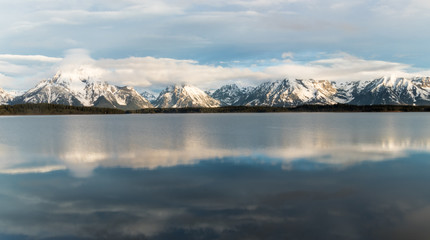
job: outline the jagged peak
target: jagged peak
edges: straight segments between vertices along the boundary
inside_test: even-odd
[[[402,87],[408,88],[413,87],[413,78],[397,77],[396,75],[392,75],[390,76],[384,76],[376,79],[370,82],[369,87],[374,88],[372,89],[384,88],[388,87],[389,88],[397,88]]]
[[[199,88],[195,86],[188,84],[178,84],[174,85],[171,85],[165,88],[167,89],[163,90],[163,93],[170,92],[186,93],[193,94],[204,95],[208,95],[208,94]]]
[[[179,84],[167,86],[156,98],[153,96],[154,105],[166,107],[216,106],[221,103],[225,105],[240,104],[258,105],[289,106],[306,103],[319,104],[349,103],[356,104],[372,104],[383,101],[390,103],[410,103],[412,98],[419,104],[430,104],[430,77],[399,77],[395,75],[379,77],[371,81],[352,81],[338,82],[321,79],[310,79],[286,78],[275,81],[267,81],[255,87],[249,88],[240,87],[235,83],[227,84],[212,92],[206,92],[190,84]],[[53,78],[42,81],[34,88],[27,91],[22,97],[22,101],[27,101],[31,95],[40,95],[37,101],[48,99],[59,99],[70,103],[79,102],[83,105],[92,105],[100,95],[108,99],[115,99],[120,96],[118,104],[123,106],[128,98],[123,97],[128,94],[142,96],[142,99],[147,99],[130,86],[118,87],[101,80],[105,71],[92,65],[88,64],[72,68],[61,68]],[[378,96],[371,101],[365,100],[370,96]],[[0,93],[5,92],[1,88]]]
[[[117,89],[126,90],[130,91],[134,93],[136,93],[140,95],[135,89],[134,87],[130,86],[116,86]]]
[[[239,88],[237,84],[226,84],[228,85],[224,85],[217,89],[212,92],[212,95],[223,94],[235,94],[244,93],[246,91],[245,88]]]
[[[173,85],[169,86],[164,90],[160,94],[155,102],[156,102],[156,106],[161,107],[199,107],[197,106],[206,107],[215,107],[220,105],[219,101],[214,99],[205,92],[199,88],[188,84],[182,84],[180,85]]]
[[[0,94],[6,94],[7,92],[3,89],[0,87]]]
[[[146,99],[151,102],[157,99],[156,94],[150,91],[145,90],[141,92],[140,95]]]
[[[232,84],[228,84],[224,85],[218,89],[239,89],[238,85],[234,83]]]
[[[171,84],[173,85],[169,85],[162,91],[165,92],[173,92],[173,91],[181,89],[185,87],[186,86],[188,85],[186,84]]]
[[[14,98],[15,96],[11,93],[1,88],[0,89],[0,105],[5,104],[6,104]]]
[[[208,94],[204,92],[204,91],[197,87],[190,85],[183,85],[182,89],[190,93],[197,94],[201,94],[206,95]]]

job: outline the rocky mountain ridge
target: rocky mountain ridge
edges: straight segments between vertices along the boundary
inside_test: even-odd
[[[33,88],[29,90],[22,95],[15,98],[9,102],[10,104],[31,103],[48,103],[79,106],[90,106],[116,108],[128,110],[152,107],[151,103],[143,97],[132,87],[120,87],[109,84],[107,82],[101,81],[101,77],[95,72],[88,71],[85,67],[71,72],[59,72],[51,79],[43,80]]]
[[[170,86],[162,91],[154,102],[154,106],[158,108],[174,108],[197,107],[205,107],[209,108],[214,107],[218,107],[221,105],[219,101],[211,97],[207,93],[196,87],[188,85],[178,85],[174,86]]]
[[[6,104],[10,102],[14,99],[14,96],[10,93],[1,88],[0,89],[0,105],[2,105]]]
[[[16,97],[0,88],[0,104],[39,103],[49,103],[82,106],[92,106],[124,109],[159,108],[211,107],[228,106],[265,106],[290,107],[307,104],[330,105],[339,103],[357,105],[430,105],[430,77],[407,78],[385,77],[376,79],[372,81],[332,82],[325,80],[301,79],[285,79],[272,82],[266,82],[252,88],[240,88],[235,84],[225,85],[214,91],[205,92],[198,88],[190,85],[182,85],[170,86],[165,89],[156,97],[150,92],[145,91],[140,94],[132,87],[120,87],[109,84],[101,80],[101,76],[96,72],[89,72],[83,69],[72,72],[59,72],[51,79],[41,81],[38,85],[21,95]]]

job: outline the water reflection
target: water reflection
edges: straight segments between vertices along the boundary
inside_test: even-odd
[[[110,168],[98,169],[88,178],[74,178],[65,171],[58,171],[48,174],[0,175],[0,231],[7,236],[30,236],[41,239],[64,237],[68,239],[288,239],[390,239],[396,236],[407,236],[411,233],[424,235],[428,233],[424,223],[430,218],[428,214],[430,195],[427,184],[430,174],[428,155],[414,155],[413,159],[408,158],[385,162],[360,164],[340,171],[328,168],[321,168],[316,172],[295,170],[283,171],[279,165],[253,164],[242,159],[224,159],[202,162],[192,166],[180,166],[150,170],[139,170]],[[312,165],[316,163],[302,163]]]
[[[430,130],[426,126],[430,116],[423,114],[260,114],[186,115],[23,117],[0,118],[0,239],[397,239],[409,238],[412,234],[424,239],[430,234],[425,224],[430,218],[430,193],[427,183],[430,179]]]
[[[86,116],[30,117],[12,117],[0,119],[0,173],[15,173],[46,172],[50,170],[69,169],[75,177],[88,177],[97,167],[121,167],[154,169],[160,167],[168,167],[194,164],[204,160],[230,157],[245,156],[251,159],[261,158],[284,162],[285,169],[290,169],[291,162],[301,158],[319,162],[347,166],[365,161],[380,161],[404,157],[414,152],[430,152],[430,130],[426,125],[430,117],[424,114],[319,114],[293,114],[185,115]]]

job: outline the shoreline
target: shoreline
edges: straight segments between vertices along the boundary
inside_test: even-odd
[[[365,105],[361,106],[355,105],[338,104],[334,105],[303,105],[295,107],[289,107],[237,106],[231,106],[212,108],[199,108],[195,107],[191,108],[153,108],[134,110],[125,110],[110,108],[105,108],[63,105],[53,104],[29,104],[7,105],[0,105],[0,116],[27,115],[71,115],[94,114],[98,115],[109,114],[163,114],[206,113],[266,113],[311,112],[331,112],[335,113],[346,112],[430,112],[430,106],[391,105]]]

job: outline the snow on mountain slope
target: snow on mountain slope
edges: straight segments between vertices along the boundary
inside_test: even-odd
[[[212,98],[208,94],[196,87],[188,85],[184,85],[180,86],[176,85],[177,86],[171,86],[162,91],[154,103],[155,106],[161,108],[172,108],[195,107],[216,107],[220,106],[220,102]]]
[[[249,94],[240,104],[242,105],[255,106],[281,106],[279,107],[295,106],[305,104],[336,104],[335,97],[337,90],[333,84],[325,80],[311,80],[313,79],[305,80],[298,79],[292,80],[285,79],[274,82],[267,82],[258,86],[252,91]]]
[[[15,100],[14,103],[45,103],[84,106],[111,107],[125,109],[137,109],[151,107],[153,106],[131,87],[117,87],[101,80],[102,76],[102,71],[88,66],[83,66],[69,71],[60,71],[51,79],[41,81],[38,85],[26,92]]]
[[[103,70],[87,65],[83,65],[76,68],[66,70],[62,70],[57,73],[52,80],[55,84],[63,86],[69,90],[84,106],[91,106],[97,96],[88,95],[87,86],[93,84],[102,88],[98,92],[109,91],[110,86],[108,84],[104,84],[101,80],[103,72]]]
[[[52,79],[44,80],[23,94],[16,97],[12,94],[0,89],[0,104],[35,103],[49,103],[82,106],[91,106],[127,109],[135,109],[146,108],[155,106],[163,108],[200,107],[237,106],[241,105],[254,106],[274,106],[287,107],[308,104],[335,104],[340,103],[345,104],[364,105],[387,104],[430,105],[430,77],[424,77],[409,78],[385,77],[379,78],[372,81],[330,82],[325,80],[299,79],[290,80],[286,79],[273,82],[266,82],[254,88],[240,88],[235,84],[225,85],[209,94],[195,87],[187,85],[167,87],[156,99],[150,92],[137,93],[132,87],[118,87],[103,81],[103,71],[89,66],[82,66],[72,69],[59,71]],[[152,100],[152,104],[142,94]]]
[[[93,106],[100,107],[117,108],[127,110],[131,110],[145,108],[149,108],[153,107],[151,103],[146,99],[139,94],[134,88],[126,86],[124,87],[119,87],[107,84],[106,82],[98,82],[96,83],[87,85],[87,96],[92,102]]]
[[[16,98],[14,101],[15,104],[20,103],[48,103],[70,105],[81,106],[83,105],[75,95],[69,89],[62,85],[57,84],[51,79],[49,80],[43,80],[33,88],[29,90],[22,95]]]
[[[306,104],[343,104],[364,105],[387,104],[430,105],[430,78],[426,77],[406,78],[384,77],[370,81],[331,82],[322,80],[302,80],[298,79],[292,80],[283,80],[272,82],[266,82],[247,92],[239,89],[237,86],[231,85],[224,86],[214,92],[212,96],[216,99],[220,100],[223,106],[230,105],[269,106],[280,106],[285,107]]]
[[[157,98],[152,92],[146,91],[144,91],[139,94],[144,97],[146,99],[151,102],[155,101]]]
[[[370,81],[353,81],[349,82],[342,82],[336,83],[338,82],[332,82],[332,83],[337,90],[334,100],[339,103],[344,104],[351,102],[354,98],[358,96],[358,95],[369,82]]]
[[[6,91],[1,88],[0,89],[0,105],[5,105],[9,104],[9,102],[13,100],[14,96],[14,95]]]
[[[215,91],[211,94],[211,97],[217,100],[219,100],[222,106],[231,106],[236,105],[249,93],[249,89],[245,88],[241,89],[235,84],[231,84],[229,85],[225,85]]]
[[[422,105],[430,105],[430,85],[429,78],[411,78],[413,79],[390,77],[384,77],[382,78],[376,79],[368,83],[350,103],[350,104],[365,105],[385,104],[404,105],[411,105],[415,104]]]

